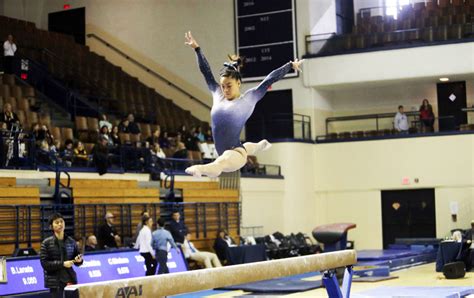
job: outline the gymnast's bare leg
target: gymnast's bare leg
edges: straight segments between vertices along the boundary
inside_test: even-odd
[[[190,167],[185,170],[187,173],[196,177],[207,176],[211,178],[217,177],[223,172],[233,172],[240,169],[246,164],[248,155],[253,155],[259,152],[267,150],[272,146],[267,140],[263,140],[258,143],[254,143],[248,142],[243,144],[244,149],[239,147],[231,150],[227,150],[213,162],[205,165],[195,165]]]

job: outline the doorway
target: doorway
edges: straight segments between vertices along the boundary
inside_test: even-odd
[[[85,8],[79,8],[75,9],[67,10],[51,13],[48,14],[48,30],[55,32],[62,33],[73,36],[76,42],[80,44],[85,45]]]
[[[449,131],[458,129],[461,124],[467,124],[467,113],[462,111],[462,109],[467,107],[466,98],[466,84],[464,80],[460,82],[442,83],[437,84],[438,109],[439,125],[439,131]]]
[[[386,250],[389,245],[395,243],[395,238],[436,238],[436,232],[435,199],[435,193],[434,189],[419,189],[415,190],[406,190],[382,191],[382,204],[383,246]]]

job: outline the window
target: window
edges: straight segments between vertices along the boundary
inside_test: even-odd
[[[397,19],[398,13],[402,6],[404,6],[410,4],[410,0],[386,0],[385,3],[386,10],[385,13],[387,15],[393,15],[395,19]]]

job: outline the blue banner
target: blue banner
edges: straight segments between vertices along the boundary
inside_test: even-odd
[[[85,254],[83,266],[73,268],[77,274],[78,283],[82,284],[86,283],[111,280],[145,276],[146,270],[143,257],[135,250],[131,250],[123,251],[120,250],[112,252],[109,251],[102,253]],[[39,257],[31,257],[27,258],[13,258],[7,260],[7,283],[0,284],[0,296],[48,290],[44,288],[44,279],[43,270],[40,263]],[[186,262],[182,253],[178,254],[174,248],[169,251],[167,263],[170,273],[187,271]]]

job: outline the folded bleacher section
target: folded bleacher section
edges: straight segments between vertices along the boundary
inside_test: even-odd
[[[419,45],[425,45],[448,42],[454,42],[472,38],[474,34],[473,26],[474,6],[474,0],[430,0],[412,3],[399,8],[395,8],[397,12],[396,16],[383,13],[385,7],[368,8],[362,9],[356,14],[356,22],[351,33],[330,36],[323,47],[318,46],[322,40],[315,36],[307,38],[308,42],[316,47],[308,47],[309,55],[320,56],[339,54],[347,52],[361,52],[371,50],[378,50]]]
[[[75,42],[72,36],[39,29],[33,23],[0,16],[0,37],[12,33],[18,44],[18,54],[29,58],[35,61],[42,63],[55,78],[68,87],[88,99],[91,107],[98,107],[97,112],[102,112],[120,118],[130,113],[134,114],[139,122],[154,125],[158,124],[165,130],[174,132],[183,124],[189,127],[201,125],[206,129],[209,125],[192,116],[190,112],[179,107],[169,99],[165,98],[152,88],[145,85],[136,78],[129,75],[120,68],[108,62],[105,58],[90,51],[88,47]],[[145,130],[141,137],[142,141],[148,137],[149,130]]]

